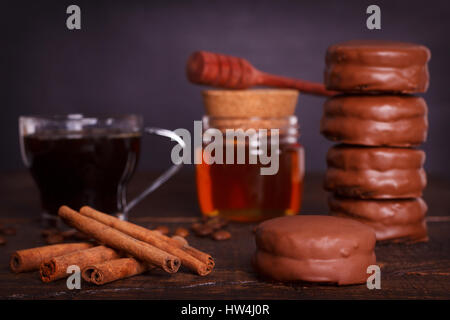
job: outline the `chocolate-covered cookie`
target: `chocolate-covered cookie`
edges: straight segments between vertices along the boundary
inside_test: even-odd
[[[343,145],[340,145],[330,148],[327,154],[327,160],[328,168],[325,177],[324,186],[326,190],[330,191],[339,196],[345,197],[365,199],[385,199],[414,198],[421,197],[422,191],[426,185],[426,174],[423,168],[425,157],[425,153],[421,150],[406,148],[362,147]]]
[[[321,120],[321,133],[330,140],[351,144],[371,146],[399,146],[406,147],[419,145],[426,140],[428,127],[427,106],[423,98],[409,95],[343,95],[328,99],[324,105],[324,114]]]
[[[264,276],[280,281],[305,281],[312,282],[333,283],[341,285],[348,284],[364,283],[367,279],[367,266],[377,263],[374,252],[375,240],[375,233],[371,228],[355,220],[328,216],[317,216],[302,215],[296,216],[282,217],[268,220],[260,224],[256,230],[256,241],[257,249],[253,258],[253,264],[256,270]]]
[[[372,227],[375,231],[377,240],[414,241],[412,242],[425,241],[428,239],[425,219],[425,215],[427,211],[427,205],[421,198],[409,199],[383,200],[366,200],[343,198],[330,196],[328,202],[331,215],[351,218],[355,219]]]
[[[428,89],[429,76],[427,63],[431,55],[429,49],[421,45],[409,43],[387,41],[368,40],[364,41],[350,41],[336,44],[329,47],[326,54],[325,84],[328,89],[352,93],[365,92],[382,92],[411,93],[424,92]]]

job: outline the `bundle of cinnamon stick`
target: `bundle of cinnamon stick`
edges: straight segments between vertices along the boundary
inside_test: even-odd
[[[82,276],[84,280],[99,285],[145,272],[154,268],[159,268],[169,273],[176,273],[181,265],[202,276],[209,274],[213,269],[215,264],[213,259],[210,255],[190,246],[184,238],[178,236],[168,237],[157,231],[151,230],[145,228],[85,206],[78,212],[66,206],[61,206],[58,213],[61,218],[68,224],[101,244],[96,246],[90,243],[81,243],[59,244],[17,251],[11,256],[10,267],[13,272],[24,272],[39,269],[42,281],[49,282],[69,276],[66,271],[69,266],[76,265],[82,270]]]

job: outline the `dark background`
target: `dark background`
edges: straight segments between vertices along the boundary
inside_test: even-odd
[[[139,113],[144,115],[146,124],[173,129],[182,127],[193,130],[193,120],[201,119],[203,111],[200,93],[203,88],[188,83],[185,76],[185,62],[192,51],[202,49],[245,57],[261,70],[316,81],[322,81],[325,50],[331,43],[352,39],[384,39],[414,42],[428,46],[432,52],[430,67],[431,81],[429,90],[424,96],[428,102],[430,125],[428,142],[423,146],[427,153],[426,167],[430,173],[450,176],[450,155],[447,129],[450,117],[450,92],[448,84],[450,44],[448,40],[450,1],[240,1],[2,1],[1,36],[1,82],[2,110],[0,126],[1,157],[0,170],[12,170],[23,168],[19,152],[17,118],[24,114],[85,113]],[[320,136],[319,129],[323,98],[300,96],[297,114],[300,121],[302,133],[301,141],[306,149],[306,164],[308,172],[325,170],[325,155],[330,143]],[[157,138],[147,138],[140,164],[141,169],[158,169],[168,165],[171,145]],[[80,5],[82,13],[82,31],[71,31],[66,28],[66,7],[71,4]],[[381,8],[382,30],[367,30],[365,9],[371,4],[378,4]]]

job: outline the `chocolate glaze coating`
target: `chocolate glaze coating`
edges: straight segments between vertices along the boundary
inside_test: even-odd
[[[355,219],[372,227],[375,231],[377,240],[413,241],[415,242],[428,240],[426,223],[425,220],[425,215],[427,211],[427,204],[420,198],[413,199],[381,200],[365,200],[342,198],[330,196],[328,202],[331,215],[351,218]]]
[[[365,147],[361,147],[342,145],[338,145],[329,149],[327,156],[327,160],[328,168],[325,177],[324,188],[339,196],[345,197],[365,199],[386,199],[413,198],[420,197],[426,185],[426,174],[422,167],[425,160],[425,153],[421,150],[405,148]]]
[[[295,281],[295,280],[344,284],[364,283],[368,276],[366,272],[368,266],[377,263],[374,252],[375,240],[375,233],[371,228],[354,220],[328,216],[313,216],[304,215],[275,218],[261,223],[255,231],[257,250],[253,258],[253,264],[257,271],[263,275],[279,281]]]
[[[326,54],[326,66],[324,79],[327,89],[354,93],[361,92],[385,92],[408,93],[426,92],[429,80],[429,75],[427,63],[431,56],[429,49],[424,46],[410,43],[388,41],[366,40],[364,41],[350,41],[336,44],[329,47]]]
[[[324,114],[321,120],[321,133],[330,140],[350,144],[370,146],[400,146],[405,147],[416,146],[426,141],[428,125],[426,101],[422,98],[406,95],[354,95],[350,96],[342,95],[328,99],[324,105]]]

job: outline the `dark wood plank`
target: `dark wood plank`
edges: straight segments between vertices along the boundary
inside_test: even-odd
[[[217,266],[213,273],[206,277],[200,277],[185,270],[171,276],[157,271],[98,287],[82,283],[82,290],[71,291],[66,288],[64,280],[48,284],[41,283],[37,272],[14,275],[8,269],[9,256],[14,250],[42,245],[38,220],[38,199],[34,186],[26,173],[3,174],[0,184],[0,198],[4,205],[0,210],[0,223],[16,226],[18,235],[8,237],[8,243],[0,248],[0,299],[7,299],[145,299],[368,299],[404,299],[413,298],[450,299],[450,220],[448,216],[450,182],[431,179],[426,195],[430,208],[428,225],[430,237],[429,243],[409,244],[379,244],[376,249],[377,259],[382,265],[382,290],[368,290],[365,285],[339,287],[308,284],[304,283],[286,284],[267,281],[258,277],[251,268],[250,259],[255,249],[252,231],[254,224],[232,224],[228,227],[233,236],[231,240],[221,242],[189,236],[191,244],[215,256]],[[168,183],[137,207],[132,217],[134,221],[144,226],[153,227],[162,224],[169,226],[172,231],[179,226],[187,226],[199,216],[195,192],[195,183],[192,172],[186,171]],[[309,177],[306,183],[304,213],[326,213],[326,195],[321,188],[321,175]],[[137,192],[154,174],[141,174],[131,187],[130,193]]]

